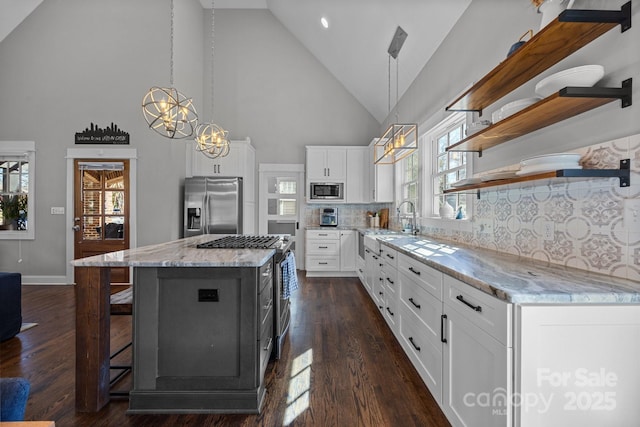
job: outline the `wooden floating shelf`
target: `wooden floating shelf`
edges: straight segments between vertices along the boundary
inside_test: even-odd
[[[632,78],[624,81],[621,88],[596,88],[568,87],[472,135],[453,145],[447,147],[447,151],[472,151],[481,153],[487,149],[516,138],[575,116],[621,98],[623,107],[631,105]]]
[[[478,190],[477,195],[479,198],[479,189],[483,188],[499,186],[522,182],[556,178],[620,178],[620,187],[628,187],[630,184],[630,159],[625,159],[620,161],[620,169],[566,169],[551,171],[499,180],[487,181],[444,190],[443,194],[462,192],[472,190]]]
[[[485,76],[446,107],[447,111],[481,111],[506,95],[616,26],[620,25],[623,32],[631,27],[631,1],[621,7],[621,11],[581,10],[565,10],[559,16]]]

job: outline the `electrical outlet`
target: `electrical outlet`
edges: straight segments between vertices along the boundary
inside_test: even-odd
[[[624,224],[627,229],[631,229],[631,227],[636,227],[640,225],[640,198],[629,198],[624,200]]]
[[[552,241],[554,240],[555,228],[555,223],[552,221],[543,221],[542,226],[543,237],[545,241]]]
[[[480,219],[476,221],[477,226],[480,233],[493,233],[493,220],[491,219]]]
[[[65,208],[63,207],[51,207],[51,214],[54,215],[64,215],[65,211]]]

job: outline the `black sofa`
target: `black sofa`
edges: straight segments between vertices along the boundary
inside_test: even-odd
[[[20,330],[22,322],[21,303],[21,273],[16,273],[0,272],[0,341],[5,341],[15,336]]]

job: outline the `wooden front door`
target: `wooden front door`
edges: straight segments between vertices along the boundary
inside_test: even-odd
[[[129,209],[129,160],[76,159],[74,163],[75,178],[74,183],[74,259],[127,249],[129,249],[130,234]],[[111,283],[129,283],[129,268],[123,267],[111,268]]]

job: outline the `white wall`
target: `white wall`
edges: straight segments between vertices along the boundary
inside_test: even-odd
[[[377,133],[379,124],[368,112],[316,58],[267,10],[216,10],[215,27],[215,121],[229,131],[232,139],[242,139],[249,136],[256,149],[257,163],[304,163],[304,145],[367,145]],[[205,111],[209,110],[209,62],[210,50],[207,46],[205,92],[207,96]],[[205,27],[211,23],[209,18]]]
[[[446,117],[445,107],[464,89],[484,76],[504,59],[511,45],[529,29],[538,30],[541,16],[528,0],[474,0],[400,101],[399,106],[404,121],[422,122],[428,119],[434,124]],[[522,158],[534,155],[573,149],[638,133],[640,129],[640,102],[634,101],[634,105],[624,109],[616,102],[485,151],[482,158],[475,157],[476,171],[483,171],[519,162]],[[640,76],[640,25],[635,25],[640,15],[640,4],[632,2],[632,28],[621,35],[618,27],[581,49],[488,108],[481,117],[490,119],[492,111],[513,100],[534,96],[535,83],[552,73],[576,66],[588,64],[602,64],[605,68],[605,78],[598,84],[620,88],[622,80],[634,77],[633,97],[638,99],[640,87],[637,83]],[[576,0],[574,8],[617,10],[628,0]],[[385,129],[395,116],[393,110],[379,130]]]

